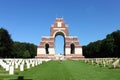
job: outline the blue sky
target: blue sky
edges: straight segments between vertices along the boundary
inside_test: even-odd
[[[85,45],[89,44],[89,43],[97,40],[104,39],[106,35],[110,33],[119,29],[120,29],[120,0],[0,0],[0,27],[6,28],[9,32],[10,33],[12,38],[14,41],[27,42],[33,43],[37,45],[39,45],[42,36],[49,36],[50,34],[50,27],[54,22],[56,17],[63,17],[65,21],[68,25],[69,26],[69,30],[70,36],[78,36],[79,41],[81,45]],[[59,42],[63,39],[58,36],[57,41]],[[62,52],[57,52],[60,53]]]

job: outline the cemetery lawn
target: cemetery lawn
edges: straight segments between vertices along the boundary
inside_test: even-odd
[[[72,61],[72,60],[70,61],[66,60],[61,63],[58,61],[53,61],[45,62],[42,64],[28,70],[23,71],[25,72],[20,72],[16,70],[15,73],[15,75],[8,75],[8,71],[7,73],[5,72],[0,68],[0,80],[120,80],[120,69],[110,69],[107,67],[100,67],[96,65],[94,65],[87,63],[87,64],[82,61]]]

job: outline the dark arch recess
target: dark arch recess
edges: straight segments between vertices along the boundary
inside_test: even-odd
[[[72,43],[70,46],[71,50],[70,48],[71,51],[70,52],[71,54],[75,54],[75,45]]]
[[[49,54],[49,44],[47,43],[46,42],[45,47],[46,54]]]

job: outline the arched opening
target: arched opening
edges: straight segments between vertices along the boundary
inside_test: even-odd
[[[64,55],[65,53],[65,38],[63,33],[61,32],[57,32],[59,33],[56,33],[54,40],[55,38],[55,54],[59,54]]]
[[[46,54],[49,54],[49,44],[47,43],[46,42],[45,47]]]
[[[70,46],[71,50],[70,48],[71,51],[70,52],[71,54],[75,54],[75,45],[72,43]]]
[[[56,37],[58,35],[62,35],[64,38],[66,36],[65,32],[61,31],[56,31],[55,33],[54,31],[53,37]]]

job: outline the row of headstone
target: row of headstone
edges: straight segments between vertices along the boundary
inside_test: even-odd
[[[38,65],[42,64],[43,61],[47,62],[51,60],[52,59],[0,59],[0,66],[2,67],[7,71],[9,71],[9,74],[12,75],[14,74],[15,69],[18,69],[18,67],[20,71],[24,71],[25,69],[25,65],[27,69],[31,69],[29,68],[34,67]]]
[[[103,66],[106,67],[110,66],[114,68],[119,68],[120,66],[120,62],[118,58],[88,58],[84,59],[85,63],[89,63],[92,64],[96,65],[95,64],[99,66]]]

